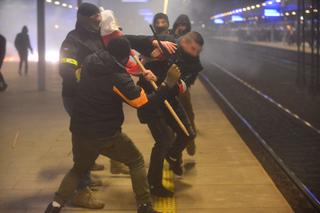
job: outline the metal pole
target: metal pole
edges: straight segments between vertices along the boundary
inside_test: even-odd
[[[311,38],[307,38],[310,39],[311,51],[311,67],[310,84],[310,89],[311,93],[313,93],[315,92],[316,84],[316,75],[315,58],[315,50],[314,46],[315,36],[315,13],[313,12],[313,8],[315,8],[315,4],[316,4],[315,0],[312,0],[311,3],[311,25],[309,35],[310,33]]]
[[[303,80],[301,66],[301,23],[300,19],[301,13],[301,0],[298,0],[297,3],[298,3],[297,16],[297,34],[296,38],[297,44],[297,57],[298,65],[297,70],[298,68],[297,79],[297,83],[299,87],[302,86],[303,82],[302,84]]]
[[[316,5],[316,9],[313,9],[313,12],[316,13],[317,13],[316,18],[317,22],[316,37],[316,56],[317,63],[316,67],[317,73],[316,81],[317,89],[320,89],[320,1],[318,0]]]
[[[45,64],[46,66],[45,57],[45,0],[37,0],[37,28],[38,34],[37,32],[38,38],[38,90],[43,92],[46,88],[45,83]]]
[[[301,9],[301,16],[298,18],[301,19],[302,25],[302,69],[303,77],[303,81],[305,84],[306,74],[305,66],[306,52],[306,48],[305,44],[306,40],[305,36],[305,25],[306,21],[305,10],[305,2],[306,1],[302,0]]]

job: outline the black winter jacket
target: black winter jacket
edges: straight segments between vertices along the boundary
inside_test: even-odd
[[[121,130],[121,126],[124,120],[124,116],[122,107],[122,103],[125,102],[136,108],[148,109],[153,107],[163,101],[166,89],[165,87],[160,87],[159,92],[147,95],[141,87],[136,86],[124,67],[120,64],[105,50],[100,50],[95,53],[88,56],[85,60],[81,73],[81,78],[78,89],[73,113],[72,115],[70,129],[73,134],[95,137],[106,137],[114,135],[116,132]]]

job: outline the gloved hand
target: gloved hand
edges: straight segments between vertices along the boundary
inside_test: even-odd
[[[165,84],[170,88],[174,87],[177,83],[181,75],[181,73],[179,67],[175,64],[173,64],[169,69],[167,73],[166,77],[164,81]]]

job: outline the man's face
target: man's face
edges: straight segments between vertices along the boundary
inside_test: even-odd
[[[102,19],[101,14],[102,13],[98,13],[89,17],[90,20],[94,25],[99,26]]]
[[[176,34],[174,35],[181,36],[182,36],[185,32],[187,28],[187,26],[185,25],[179,25],[176,29],[174,33]]]
[[[200,54],[202,50],[202,46],[201,46],[194,41],[194,40],[187,38],[183,38],[180,43],[181,46],[185,52],[194,57],[198,57]]]
[[[158,34],[159,33],[160,33],[164,31],[168,30],[169,26],[168,22],[164,19],[157,19],[155,23],[155,26],[154,26]]]

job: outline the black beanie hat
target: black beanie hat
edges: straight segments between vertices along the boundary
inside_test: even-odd
[[[168,24],[169,24],[169,19],[167,15],[163,13],[158,13],[154,16],[153,23],[154,27],[156,22],[158,19],[165,19]]]
[[[111,39],[111,40],[106,48],[108,52],[118,60],[120,60],[128,58],[130,54],[131,49],[129,41],[124,37],[118,37],[120,38],[115,38]]]
[[[79,6],[78,10],[78,14],[83,15],[81,16],[89,17],[96,14],[100,12],[99,8],[95,5],[90,3],[83,3]]]

